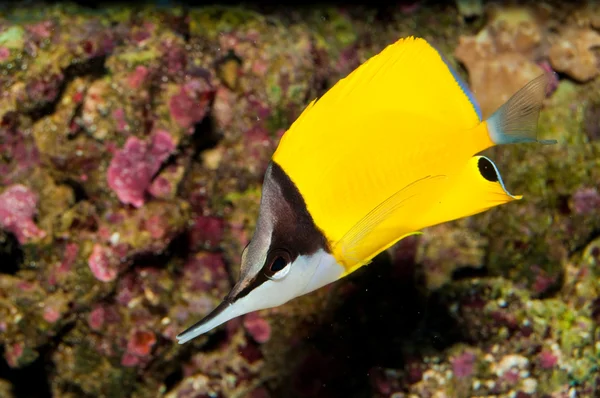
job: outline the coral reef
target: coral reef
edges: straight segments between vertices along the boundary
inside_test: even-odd
[[[494,396],[536,397],[593,396],[600,391],[600,243],[597,234],[600,229],[600,104],[596,47],[599,43],[600,8],[593,4],[555,4],[507,5],[497,2],[460,2],[433,5],[409,0],[386,8],[349,7],[256,10],[232,7],[111,7],[94,9],[65,4],[40,6],[35,13],[20,7],[0,9],[0,191],[0,396],[112,397],[119,396],[214,397],[439,397]],[[239,255],[249,240],[258,210],[263,173],[281,135],[308,102],[389,43],[410,33],[431,39],[468,80],[486,116],[543,69],[559,71],[540,117],[541,136],[560,140],[558,145],[545,147],[511,146],[486,151],[497,163],[511,192],[525,195],[524,199],[479,215],[428,229],[423,236],[407,238],[350,277],[278,308],[247,314],[180,347],[175,335],[215,307],[239,274]]]

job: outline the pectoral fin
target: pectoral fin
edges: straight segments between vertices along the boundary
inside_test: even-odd
[[[433,204],[436,198],[440,197],[446,188],[447,177],[443,175],[436,175],[422,178],[401,189],[373,209],[353,226],[334,246],[334,253],[337,259],[344,264],[349,273],[372,260],[376,255],[385,250],[400,240],[407,236],[420,233],[419,229],[424,227],[421,218]]]

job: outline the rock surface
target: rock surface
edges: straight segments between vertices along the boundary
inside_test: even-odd
[[[600,93],[596,54],[600,9],[592,4],[543,4],[511,7],[483,2],[473,23],[463,5],[433,5],[412,1],[382,9],[356,7],[261,11],[230,7],[180,8],[124,7],[85,9],[69,5],[43,6],[34,15],[19,7],[0,11],[0,180],[0,396],[109,397],[123,396],[210,397],[461,397],[465,396],[540,397],[593,397],[598,391],[600,300],[600,160]],[[525,195],[523,200],[476,216],[427,229],[424,236],[407,238],[350,277],[283,306],[243,316],[181,347],[174,336],[216,306],[239,273],[239,255],[251,236],[257,214],[263,172],[283,132],[311,100],[372,55],[400,37],[412,34],[432,39],[469,82],[486,115],[532,78],[549,68],[562,73],[549,93],[540,120],[541,138],[557,138],[560,144],[545,147],[520,145],[485,151],[496,161],[511,192]]]

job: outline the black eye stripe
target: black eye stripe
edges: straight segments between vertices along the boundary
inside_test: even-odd
[[[289,252],[281,249],[277,249],[270,252],[264,265],[261,272],[258,273],[248,284],[245,288],[240,291],[236,297],[236,300],[245,296],[256,288],[269,280],[273,275],[282,270],[292,262],[292,259]]]

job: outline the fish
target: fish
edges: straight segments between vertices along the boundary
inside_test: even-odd
[[[525,85],[485,120],[473,93],[441,52],[422,37],[408,36],[390,44],[335,84],[322,96],[311,101],[280,139],[265,172],[256,227],[248,245],[242,251],[239,279],[221,303],[202,319],[177,335],[178,344],[183,344],[232,319],[254,311],[276,307],[339,280],[371,262],[374,257],[408,236],[422,233],[424,228],[474,215],[522,198],[509,192],[495,163],[480,152],[495,146],[522,143],[556,144],[556,140],[538,139],[538,121],[541,108],[554,72],[545,72]]]

